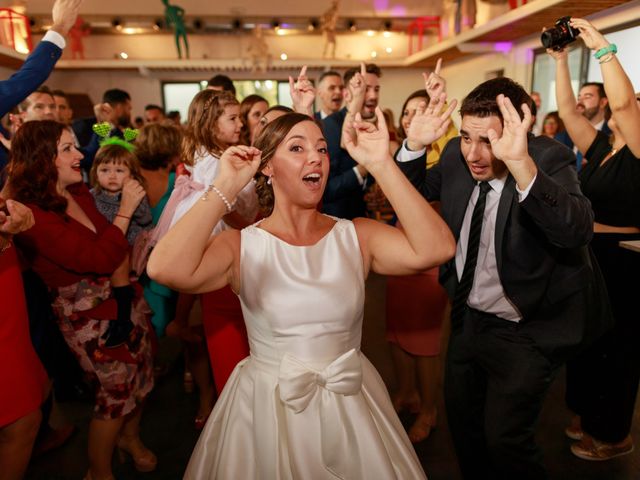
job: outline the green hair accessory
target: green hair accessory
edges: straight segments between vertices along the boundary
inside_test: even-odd
[[[123,132],[124,139],[116,136],[109,136],[111,129],[111,125],[107,122],[101,122],[93,125],[92,129],[98,136],[103,137],[99,144],[101,148],[108,145],[117,145],[127,150],[132,153],[135,151],[135,145],[132,143],[136,138],[139,132],[137,129],[126,128]]]

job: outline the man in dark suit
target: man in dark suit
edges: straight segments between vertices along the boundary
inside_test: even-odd
[[[349,219],[365,216],[366,206],[364,199],[365,190],[372,182],[365,169],[354,161],[342,146],[342,130],[353,122],[357,113],[361,114],[363,121],[375,120],[375,110],[378,104],[381,70],[374,64],[361,65],[361,69],[353,68],[346,71],[344,75],[345,93],[345,107],[325,118],[323,122],[323,132],[326,139],[330,161],[329,177],[323,198],[322,212],[341,218]]]
[[[323,120],[330,115],[339,111],[342,107],[344,99],[343,91],[344,87],[343,81],[341,76],[338,72],[330,70],[322,73],[317,82],[317,110],[314,115],[315,120]]]
[[[602,83],[598,82],[588,82],[581,87],[578,94],[578,101],[575,108],[597,129],[608,135],[612,133],[607,123],[608,113],[609,113],[608,100]],[[572,149],[576,155],[576,167],[579,172],[581,170],[583,161],[583,153],[578,150],[573,141],[569,136],[566,130],[556,134],[555,139]]]
[[[569,353],[610,322],[605,290],[587,246],[592,236],[593,218],[590,204],[580,191],[571,151],[551,139],[529,135],[531,98],[520,85],[505,77],[487,81],[474,89],[461,104],[461,136],[450,141],[444,149],[439,164],[426,171],[425,147],[432,141],[434,105],[419,109],[410,126],[407,139],[396,157],[402,170],[428,200],[440,200],[442,214],[457,240],[456,258],[441,266],[440,280],[452,299],[451,332],[446,368],[445,395],[448,419],[463,475],[468,479],[542,479],[547,477],[534,437],[536,422],[554,373]]]

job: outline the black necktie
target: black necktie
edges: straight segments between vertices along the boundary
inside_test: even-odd
[[[487,194],[491,187],[487,182],[481,182],[479,185],[480,192],[472,214],[470,225],[466,256],[463,272],[455,292],[452,304],[451,317],[453,323],[460,321],[470,292],[473,284],[478,255],[482,227]]]

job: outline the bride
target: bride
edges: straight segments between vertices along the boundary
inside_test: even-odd
[[[197,204],[157,244],[147,266],[151,278],[172,288],[193,293],[206,292],[229,285],[240,297],[252,354],[237,365],[225,387],[194,450],[184,478],[190,479],[415,479],[426,478],[410,442],[394,410],[381,377],[360,350],[364,297],[364,282],[370,270],[386,275],[415,274],[452,258],[456,244],[446,225],[397,168],[389,154],[387,129],[380,109],[376,111],[379,129],[357,117],[351,138],[344,138],[350,155],[376,178],[405,228],[404,232],[362,217],[349,222],[324,215],[317,211],[327,181],[329,165],[326,142],[319,127],[310,117],[292,112],[266,125],[253,147],[232,146],[221,156],[219,173]],[[209,238],[214,225],[232,207],[235,197],[255,175],[260,200],[270,213],[264,220],[241,231],[226,231]],[[434,141],[446,130],[449,110],[440,115],[445,98],[432,100],[430,107]]]

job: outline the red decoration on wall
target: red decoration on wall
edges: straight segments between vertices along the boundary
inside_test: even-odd
[[[0,8],[0,44],[13,49],[20,53],[30,53],[33,48],[29,21],[27,17],[11,9],[5,8]]]
[[[435,29],[437,30],[438,39],[439,43],[442,39],[440,28],[440,16],[423,16],[417,18],[410,23],[407,28],[408,44],[408,55],[414,53],[413,45],[414,41],[414,35],[417,35],[417,48],[415,52],[421,51],[423,47],[423,42],[424,30],[428,28]]]

